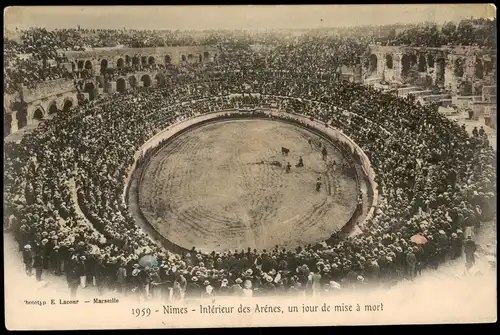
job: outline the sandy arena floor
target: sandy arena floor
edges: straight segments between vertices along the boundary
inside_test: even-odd
[[[290,248],[319,241],[328,237],[348,221],[355,207],[357,193],[355,180],[328,169],[322,158],[319,150],[310,146],[307,139],[320,140],[318,136],[303,129],[283,122],[260,120],[232,120],[205,125],[188,132],[175,139],[150,160],[139,188],[140,209],[151,224],[170,241],[189,249],[193,246],[205,251],[247,248],[268,249],[278,245]],[[338,163],[344,160],[342,153],[327,143],[328,159]],[[315,191],[315,181],[320,175],[323,183],[320,193]],[[291,149],[288,157],[281,156],[281,146]],[[305,167],[295,168],[300,154],[303,158]],[[287,174],[284,168],[287,161],[293,165],[291,173]],[[274,161],[282,162],[283,168],[268,164]]]

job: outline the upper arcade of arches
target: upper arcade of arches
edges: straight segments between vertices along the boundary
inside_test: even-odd
[[[121,68],[135,64],[150,65],[159,64],[164,65],[168,63],[177,64],[190,55],[197,61],[204,62],[210,61],[216,57],[218,51],[216,47],[208,46],[185,46],[181,47],[145,48],[119,48],[102,50],[80,51],[66,51],[64,55],[68,58],[69,62],[75,64],[75,70],[91,69],[102,68],[102,63],[105,59],[107,63],[107,68]]]
[[[457,47],[425,48],[402,46],[389,46],[371,45],[362,62],[367,77],[376,71],[377,77],[387,78],[390,82],[411,84],[419,86],[423,84],[445,88],[454,94],[461,94],[458,90],[463,81],[481,81],[481,85],[495,85],[495,79],[493,75],[495,72],[497,55],[496,50],[484,49],[473,47]],[[375,62],[379,68],[374,66]]]

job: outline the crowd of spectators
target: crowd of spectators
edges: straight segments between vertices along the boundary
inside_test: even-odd
[[[44,28],[32,28],[16,32],[17,39],[4,38],[4,70],[5,84],[8,94],[16,91],[23,85],[30,87],[41,81],[62,78],[70,79],[78,75],[61,68],[61,64],[65,62],[64,51],[82,51],[95,48],[123,46],[137,48],[194,45],[218,45],[240,49],[254,45],[277,46],[275,54],[263,60],[274,66],[301,66],[304,71],[316,64],[321,63],[325,69],[331,70],[331,66],[339,64],[353,67],[359,63],[359,58],[371,42],[386,45],[402,45],[422,47],[438,47],[450,45],[462,45],[496,48],[496,17],[494,20],[480,19],[462,21],[457,24],[449,22],[440,27],[434,24],[413,25],[405,27],[396,35],[396,27],[367,27],[340,29],[335,36],[321,30],[304,31],[296,37],[285,33],[251,33],[244,31],[237,32],[217,31],[194,32],[190,31],[165,31],[114,29],[57,29],[52,31]],[[288,43],[280,43],[285,37]]]
[[[169,300],[219,295],[243,296],[325,294],[343,288],[385,284],[404,279],[412,279],[425,268],[437,268],[444,260],[460,258],[464,245],[468,246],[466,232],[494,218],[496,190],[495,154],[484,135],[470,137],[464,129],[436,112],[433,108],[421,106],[411,98],[402,98],[353,83],[339,81],[332,69],[345,57],[346,61],[362,49],[356,42],[323,47],[320,38],[280,45],[266,52],[254,52],[247,48],[224,52],[214,64],[183,67],[177,75],[166,76],[166,85],[156,88],[138,88],[91,102],[72,111],[58,113],[55,118],[42,124],[18,144],[8,143],[5,147],[5,210],[12,230],[23,254],[27,273],[34,268],[38,281],[47,271],[66,276],[73,295],[80,289],[93,284],[102,292],[116,290],[148,299],[154,296]],[[124,197],[125,179],[142,144],[159,131],[185,118],[207,112],[237,107],[243,105],[276,105],[283,110],[307,115],[342,130],[360,146],[370,159],[376,174],[380,197],[376,214],[361,226],[362,233],[346,240],[335,233],[329,240],[291,250],[282,245],[270,250],[228,250],[222,253],[202,253],[194,248],[189,253],[172,253],[153,240],[139,227],[130,213]],[[344,52],[333,61],[329,55],[333,47]],[[156,260],[145,266],[139,260],[149,254]],[[423,236],[427,242],[414,242],[414,235]]]

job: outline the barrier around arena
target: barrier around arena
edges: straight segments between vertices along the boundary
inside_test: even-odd
[[[136,170],[140,169],[139,176],[139,183],[142,178],[142,172],[146,169],[143,167],[138,167],[138,161],[142,159],[147,152],[163,146],[168,139],[168,141],[197,126],[210,122],[218,121],[222,118],[249,118],[251,113],[237,112],[241,115],[228,115],[237,111],[234,109],[227,109],[218,111],[208,112],[190,117],[180,121],[160,131],[141,146],[134,156],[134,162],[130,167],[125,179],[125,187],[123,195],[123,201],[128,203],[128,193],[133,176]],[[319,122],[313,121],[302,115],[294,113],[283,113],[284,119],[276,118],[281,121],[294,120],[293,124],[301,126],[324,137],[330,142],[338,141],[346,144],[351,150],[350,155],[354,154],[359,162],[368,181],[368,190],[373,194],[374,173],[372,169],[368,158],[357,144],[340,130],[333,128],[324,126]],[[151,225],[138,207],[138,214],[147,225],[148,230],[153,228],[156,241],[160,240],[164,246],[169,246],[168,249],[185,252],[188,250],[168,240]],[[349,220],[342,228],[342,232],[346,233],[354,229],[360,214],[357,206],[353,211]],[[366,216],[373,215],[374,210],[373,201],[378,198],[372,196],[371,201],[370,208]],[[258,108],[261,112],[267,110],[269,116],[273,116],[271,110],[266,108]],[[360,176],[356,175],[356,182],[359,191],[360,183]],[[138,202],[139,197],[138,192],[135,196]],[[200,100],[209,100],[209,98]]]

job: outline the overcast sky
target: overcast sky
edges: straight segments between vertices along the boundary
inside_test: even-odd
[[[88,6],[54,7],[50,6],[30,7],[8,7],[4,12],[4,22],[8,28],[16,27],[39,26],[50,28],[76,28],[78,24],[83,28],[103,29],[107,28],[148,29],[243,29],[310,28],[367,25],[377,25],[399,23],[414,23],[428,21],[440,23],[448,21],[458,21],[467,17],[493,17],[497,15],[494,5],[480,4],[441,4],[439,5],[332,5],[244,6]]]

